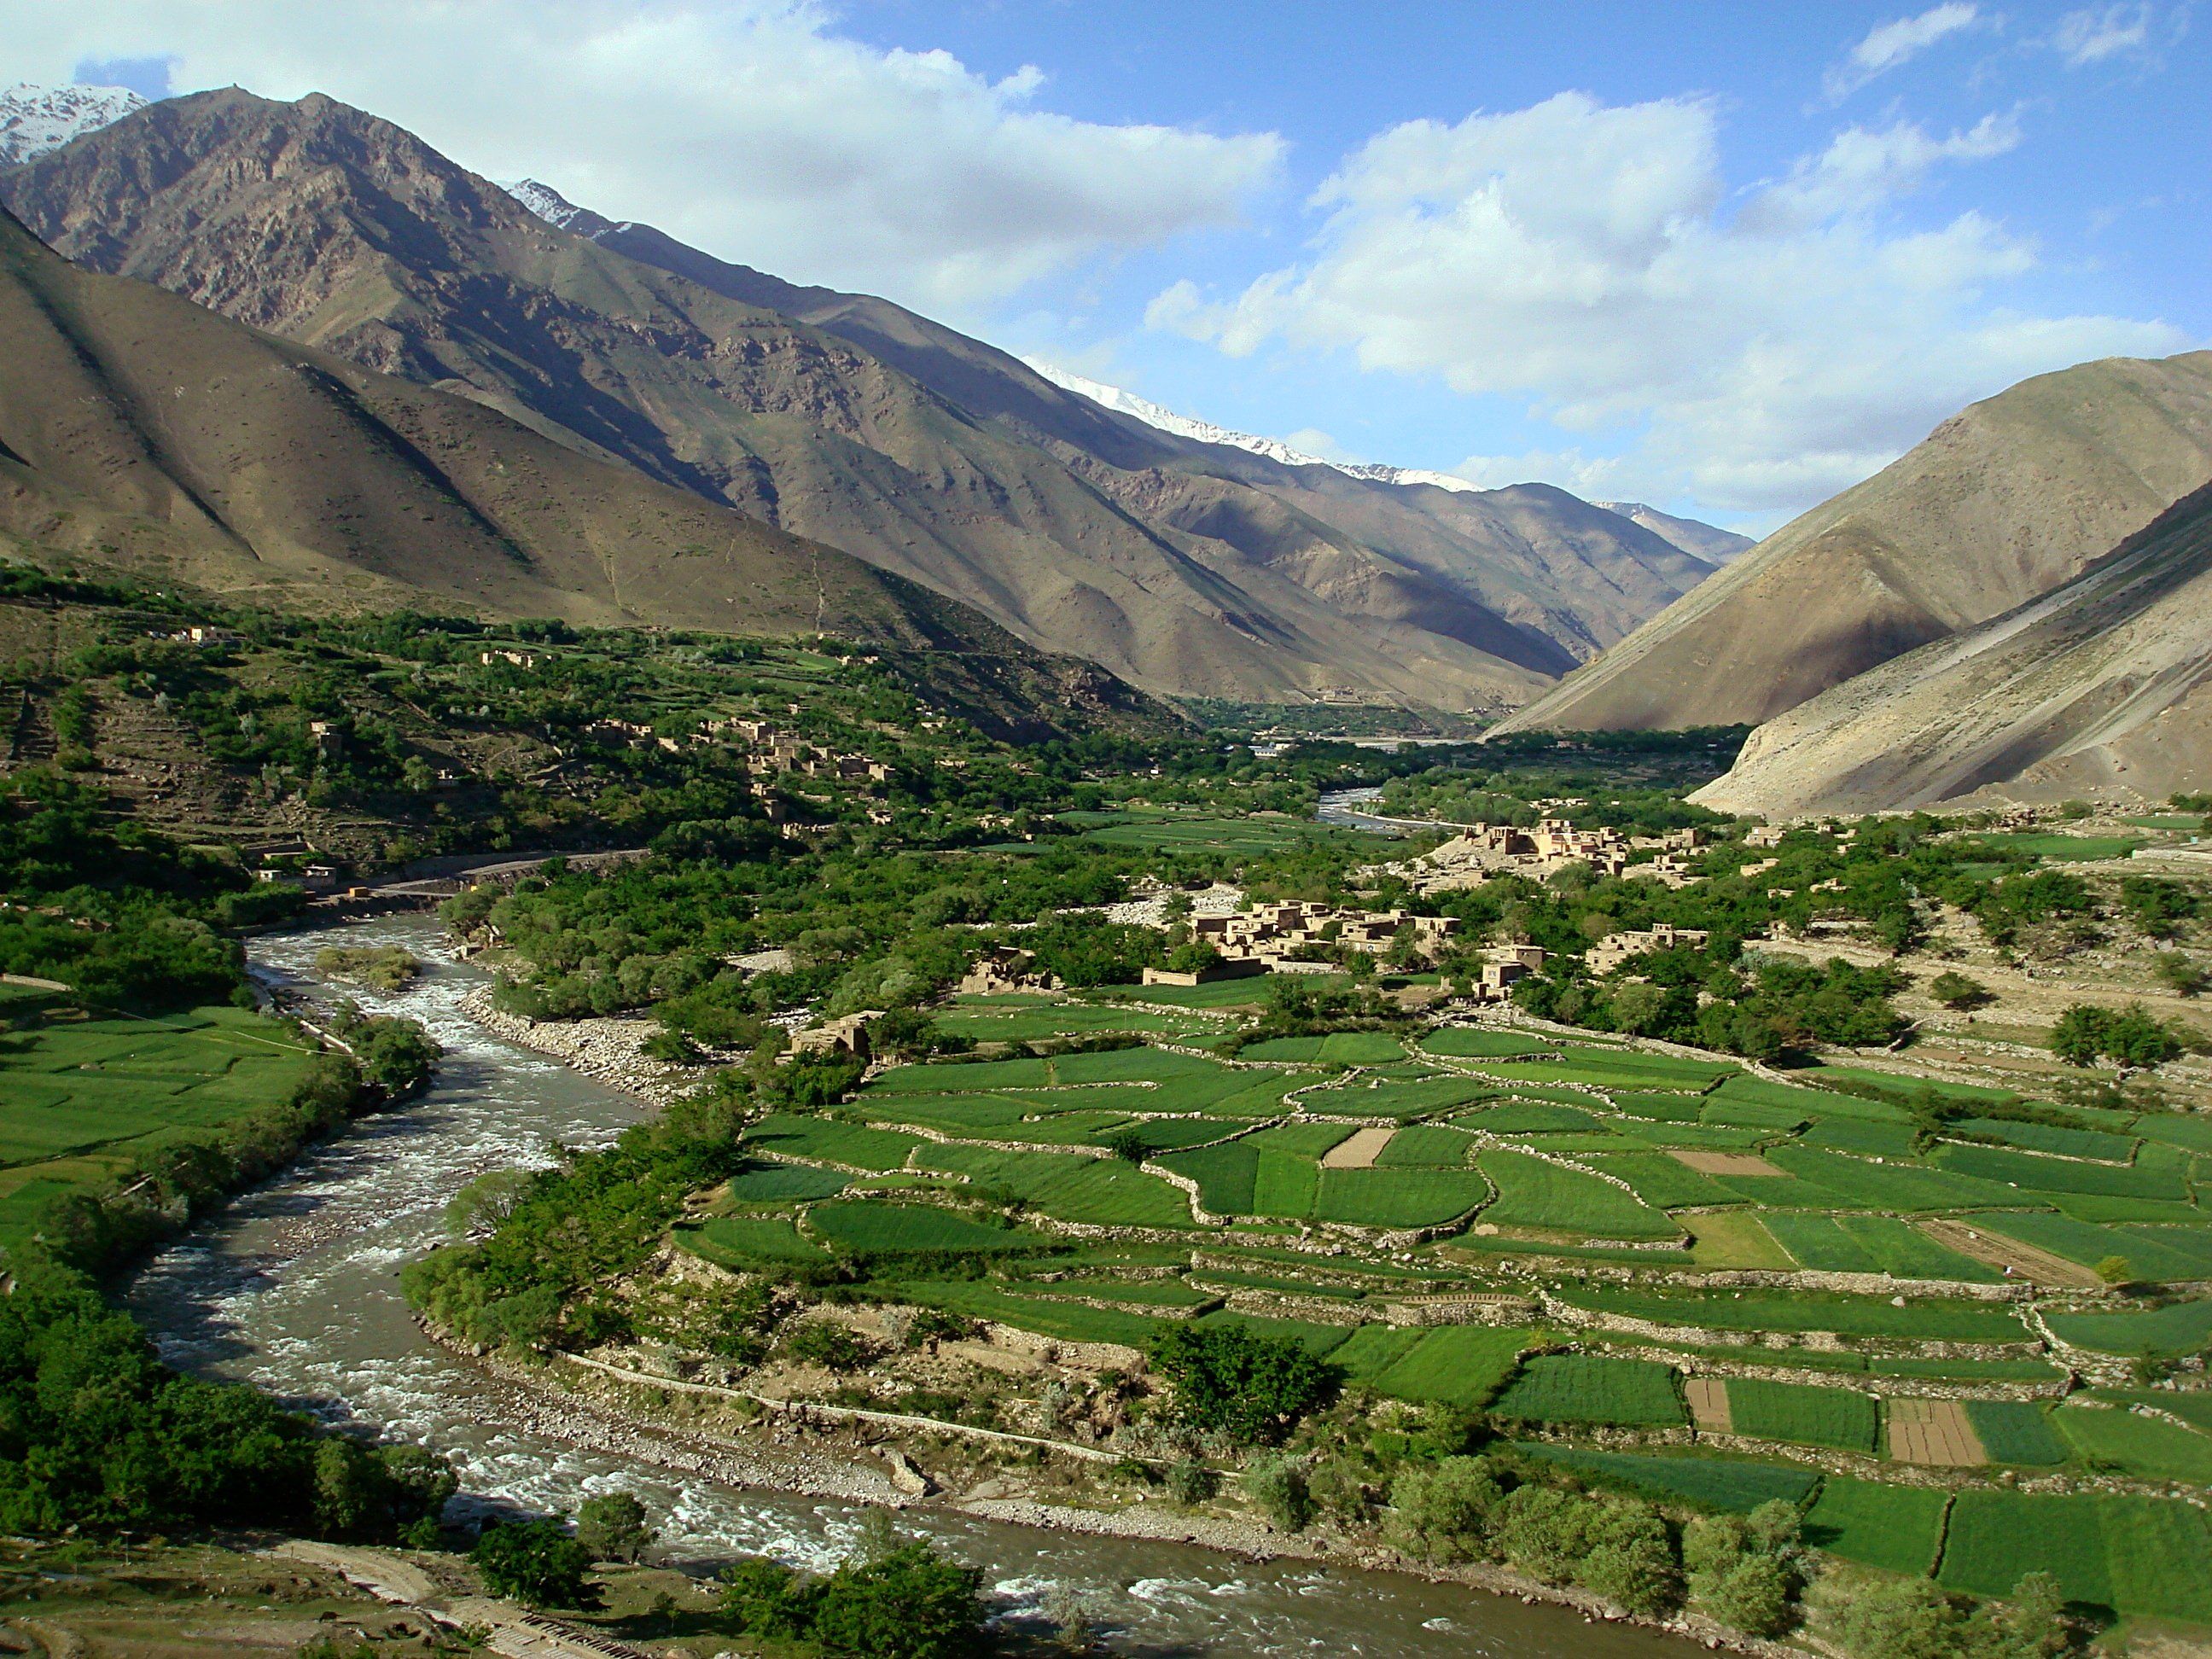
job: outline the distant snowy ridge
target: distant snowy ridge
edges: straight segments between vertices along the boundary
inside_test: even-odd
[[[527,178],[513,181],[497,181],[501,188],[538,218],[556,227],[595,240],[610,231],[627,228],[627,224],[610,221],[597,212],[572,203],[550,186]]]
[[[1377,465],[1339,463],[1297,450],[1278,440],[1238,432],[1176,413],[1127,391],[1073,374],[1038,359],[1024,356],[1020,361],[1052,384],[1161,430],[1202,442],[1237,447],[1285,465],[1296,466],[1324,465],[1353,477],[1394,485],[1430,485],[1450,490],[1474,492],[1480,487],[1454,476],[1430,471]]]
[[[17,164],[58,148],[84,134],[103,128],[146,106],[148,100],[125,88],[73,85],[53,88],[21,82],[0,94],[0,165]]]

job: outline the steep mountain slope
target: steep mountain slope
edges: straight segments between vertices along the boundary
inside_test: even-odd
[[[1036,645],[1078,652],[1151,689],[1253,697],[1345,686],[1367,696],[1493,708],[1522,700],[1571,659],[1540,626],[1498,615],[1451,586],[1353,546],[1335,547],[1340,587],[1368,607],[1349,617],[1277,567],[1208,535],[1146,522],[1097,483],[1008,429],[984,422],[854,343],[544,223],[499,188],[454,166],[398,128],[319,96],[287,106],[226,90],[157,104],[0,178],[0,194],[58,250],[91,266],[154,282],[243,321],[422,383],[466,393],[568,443],[847,551],[979,607]]]
[[[1640,501],[1596,501],[1592,504],[1617,514],[1662,538],[1675,546],[1717,567],[1729,562],[1757,545],[1753,538],[1703,522],[1668,514]]]
[[[475,403],[366,371],[337,357],[259,334],[149,285],[88,273],[52,253],[11,216],[0,213],[0,531],[27,551],[209,588],[243,600],[276,605],[424,606],[597,623],[651,623],[779,635],[827,631],[891,646],[1014,653],[1018,646],[989,622],[844,555],[556,444]]]
[[[2199,789],[2212,771],[2212,487],[2194,493],[2079,577],[2007,614],[1893,659],[1801,704],[1756,730],[1732,770],[1693,797],[1715,809],[1787,817],[1826,811],[1868,811],[1918,806],[1990,788],[2009,796],[2048,799],[2115,789],[2159,800],[2178,789]]]
[[[1677,728],[1705,724],[1759,723],[1887,659],[2005,612],[2065,582],[2180,498],[2212,479],[2212,351],[2160,360],[2106,359],[2027,380],[1954,416],[1885,471],[1795,520],[1504,725],[1504,729]]]
[[[527,179],[512,188],[548,221],[730,298],[797,319],[871,353],[994,428],[1049,452],[1133,517],[1170,535],[1226,575],[1253,565],[1281,573],[1338,609],[1395,626],[1431,628],[1552,675],[1589,658],[1711,574],[1711,566],[1668,538],[1599,514],[1566,493],[1534,485],[1486,493],[1451,478],[1391,468],[1341,468],[1279,445],[1180,418],[1102,385],[1088,396],[1073,376],[1049,379],[1018,358],[879,298],[799,286],[691,248],[648,225],[613,222]],[[1488,618],[1503,618],[1510,632],[1492,632]]]

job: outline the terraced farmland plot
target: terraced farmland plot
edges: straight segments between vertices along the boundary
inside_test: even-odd
[[[811,1116],[775,1115],[763,1119],[745,1132],[743,1144],[749,1152],[832,1163],[881,1172],[904,1168],[908,1153],[916,1146],[927,1144],[921,1137]]]
[[[2056,1214],[2021,1212],[1979,1214],[1970,1218],[1975,1228],[2017,1240],[2089,1268],[2112,1256],[2124,1260],[2136,1276],[2153,1281],[2187,1280],[2212,1276],[2212,1229],[2113,1225],[2084,1222]]]
[[[2212,1626],[2212,1577],[2204,1572],[2204,1563],[2212,1559],[2212,1523],[2203,1510],[2184,1502],[2112,1495],[2101,1499],[2100,1517],[2115,1606],[2124,1613]]]
[[[1417,1044],[1422,1051],[1440,1056],[1459,1058],[1507,1058],[1553,1052],[1551,1046],[1542,1042],[1510,1033],[1471,1029],[1447,1029],[1430,1034]]]
[[[1083,1304],[1012,1294],[985,1280],[914,1281],[895,1287],[907,1298],[921,1305],[939,1307],[974,1318],[991,1320],[1066,1341],[1116,1343],[1142,1350],[1164,1326],[1164,1322],[1119,1310],[1092,1307]]]
[[[1223,1145],[1160,1155],[1154,1160],[1164,1167],[1198,1182],[1202,1206],[1211,1213],[1225,1217],[1256,1214],[1255,1189],[1260,1152],[1255,1136],[1247,1136]]]
[[[1146,1081],[1164,1084],[1173,1080],[1199,1077],[1214,1078],[1239,1076],[1233,1069],[1212,1060],[1146,1046],[1053,1056],[1048,1062],[1054,1085],[1067,1085],[1129,1081]]]
[[[1219,1029],[1215,1023],[1175,1017],[1148,1010],[1104,1006],[1068,1006],[1016,1010],[955,1009],[939,1012],[933,1023],[942,1030],[980,1042],[1021,1042],[1109,1031],[1138,1033],[1212,1033]]]
[[[1899,1108],[1870,1102],[1859,1102],[1824,1091],[1741,1075],[1726,1077],[1710,1094],[1710,1099],[1747,1104],[1764,1104],[1801,1116],[1863,1115],[1910,1121],[1910,1114]]]
[[[1806,1125],[1806,1115],[1792,1109],[1754,1101],[1744,1101],[1708,1097],[1704,1100],[1700,1121],[1711,1125],[1743,1127],[1776,1133],[1790,1133]]]
[[[1523,1153],[1496,1150],[1478,1155],[1477,1165],[1498,1189],[1499,1198],[1484,1211],[1482,1220],[1498,1226],[1631,1241],[1679,1238],[1680,1227],[1662,1212],[1652,1209],[1632,1194],[1592,1173],[1566,1169]]]
[[[1687,1419],[1669,1367],[1650,1362],[1590,1354],[1537,1356],[1528,1361],[1490,1407],[1497,1416],[1556,1422],[1626,1425],[1679,1425]]]
[[[2034,1495],[1983,1489],[1960,1492],[1954,1500],[1938,1579],[1947,1587],[1980,1595],[2004,1596],[2031,1571],[2051,1572],[2069,1600],[2113,1606],[2113,1587],[2107,1563],[2101,1500],[2089,1496]]]
[[[1471,1170],[1431,1170],[1382,1168],[1346,1169],[1322,1168],[1314,1214],[1319,1220],[1373,1227],[1406,1229],[1440,1225],[1468,1212],[1487,1199],[1491,1188],[1481,1174]]]
[[[1309,1091],[1300,1097],[1300,1109],[1311,1114],[1407,1118],[1425,1115],[1484,1098],[1492,1091],[1484,1084],[1464,1079],[1439,1077],[1415,1081],[1356,1079],[1346,1085]]]
[[[2124,1409],[2069,1406],[2051,1413],[2051,1420],[2082,1459],[2105,1464],[2139,1479],[2212,1486],[2212,1435]]]
[[[817,1205],[807,1215],[811,1228],[841,1251],[856,1254],[928,1252],[997,1253],[1035,1249],[1051,1242],[1033,1232],[993,1226],[957,1212],[929,1205],[877,1202],[864,1200],[836,1201]]]
[[[1524,1328],[1468,1326],[1432,1327],[1389,1366],[1374,1374],[1374,1384],[1380,1391],[1409,1401],[1436,1401],[1475,1409],[1489,1402],[1512,1372],[1518,1358],[1538,1333]]]
[[[2050,1416],[2040,1404],[2027,1401],[1975,1400],[1965,1403],[1965,1412],[1990,1462],[2031,1467],[2046,1467],[2065,1462],[2069,1449],[2054,1431]]]
[[[1685,1501],[1700,1509],[1743,1515],[1771,1500],[1802,1506],[1820,1478],[1815,1470],[1705,1455],[1677,1456],[1593,1450],[1540,1442],[1516,1443],[1516,1450],[1590,1477],[1599,1485],[1627,1489],[1644,1497]]]
[[[1239,1054],[1241,1059],[1272,1061],[1315,1062],[1340,1066],[1376,1065],[1407,1059],[1403,1045],[1385,1032],[1334,1032],[1325,1036],[1273,1039],[1245,1047]]]
[[[869,1085],[866,1094],[952,1093],[994,1089],[1031,1089],[1047,1086],[1053,1081],[1047,1060],[1033,1057],[987,1061],[961,1061],[897,1066],[887,1072]]]
[[[1615,1091],[1609,1097],[1620,1111],[1632,1116],[1662,1122],[1693,1125],[1701,1122],[1706,1103],[1697,1095],[1627,1091]]]
[[[1734,1063],[1614,1048],[1597,1048],[1565,1045],[1559,1050],[1563,1062],[1577,1080],[1597,1081],[1603,1085],[1681,1089],[1699,1093],[1741,1075]]]
[[[1122,1160],[1063,1154],[1005,1152],[987,1148],[945,1145],[927,1146],[915,1155],[915,1166],[965,1175],[973,1184],[1008,1192],[1047,1216],[1085,1224],[1177,1228],[1193,1224],[1187,1198],[1179,1188]]]
[[[1470,1137],[1455,1128],[1417,1123],[1397,1129],[1372,1160],[1377,1168],[1464,1168],[1468,1165],[1474,1144]]]
[[[225,1007],[147,1019],[94,1019],[35,1024],[15,1035],[0,1061],[0,1163],[26,1166],[97,1152],[145,1150],[180,1131],[217,1127],[258,1107],[283,1105],[308,1075],[315,1056],[290,1030],[257,1015]],[[54,1170],[64,1189],[76,1183],[69,1170]]]
[[[1915,1156],[1916,1133],[1912,1126],[1825,1118],[1813,1121],[1798,1137],[1805,1146],[1869,1158],[1903,1159]]]
[[[1902,1395],[1887,1402],[1888,1457],[1901,1463],[1942,1468],[1974,1468],[1990,1461],[1974,1423],[1962,1402]]]
[[[1364,1324],[1355,1328],[1349,1338],[1331,1353],[1331,1361],[1344,1370],[1348,1379],[1356,1382],[1370,1382],[1396,1364],[1422,1341],[1427,1333],[1421,1330],[1380,1324]]]
[[[678,1245],[708,1261],[740,1269],[764,1262],[823,1261],[827,1255],[818,1244],[800,1236],[791,1220],[779,1218],[718,1217],[698,1225],[677,1228],[671,1236]]]
[[[1347,1340],[1354,1328],[1291,1319],[1269,1318],[1224,1310],[1201,1315],[1195,1322],[1208,1327],[1237,1326],[1276,1340],[1296,1342],[1316,1358],[1330,1357]]]
[[[2045,1322],[2058,1339],[2076,1346],[2108,1353],[2181,1355],[2199,1351],[2212,1341],[2212,1300],[2176,1303],[2160,1309],[2112,1313],[2053,1313],[2045,1316]]]
[[[1600,1170],[1626,1181],[1647,1205],[1662,1209],[1695,1206],[1726,1206],[1743,1204],[1743,1199],[1673,1155],[1658,1152],[1647,1151],[1627,1152],[1604,1152],[1586,1157],[1583,1160]]]
[[[1871,1397],[1848,1389],[1786,1383],[1755,1379],[1731,1378],[1726,1385],[1733,1432],[1746,1437],[1870,1453],[1875,1448],[1880,1420],[1875,1402]]]
[[[1320,1171],[1316,1159],[1310,1155],[1268,1146],[1258,1147],[1251,1214],[1285,1219],[1303,1219],[1311,1217],[1319,1193]]]
[[[2185,1202],[2191,1194],[2179,1154],[2168,1154],[2174,1161],[2162,1168],[2148,1161],[2153,1148],[2145,1148],[2145,1161],[2132,1166],[2112,1166],[1981,1146],[1947,1143],[1935,1155],[1942,1168],[2032,1193],[2078,1193]]]
[[[1593,1110],[1582,1107],[1544,1103],[1511,1100],[1464,1115],[1454,1121],[1465,1129],[1501,1135],[1516,1135],[1568,1131],[1595,1131],[1603,1127],[1603,1121]]]
[[[2003,1274],[1986,1264],[1942,1246],[1907,1223],[1893,1217],[1869,1215],[1832,1216],[1774,1210],[1762,1216],[1768,1231],[1806,1268],[1819,1272],[1889,1273],[1900,1279],[1977,1283],[2001,1282]]]
[[[1554,1293],[1571,1305],[1671,1326],[1747,1331],[1828,1332],[1848,1336],[1972,1342],[2026,1341],[2030,1334],[2017,1316],[2001,1305],[1949,1299],[1909,1300],[1901,1309],[1885,1298],[1790,1291],[1766,1291],[1700,1294],[1596,1286],[1561,1286]]]
[[[1802,1190],[1771,1190],[1753,1178],[1730,1178],[1727,1183],[1758,1201],[1789,1206],[1897,1212],[1953,1210],[1998,1203],[2020,1203],[2021,1195],[2002,1185],[1951,1170],[1876,1163],[1797,1145],[1785,1144],[1771,1148],[1765,1156],[1802,1185]]]
[[[731,1199],[738,1204],[759,1204],[809,1200],[833,1196],[848,1186],[849,1178],[839,1173],[810,1167],[763,1160],[752,1162],[726,1182],[726,1189]]]
[[[1995,1139],[2027,1151],[2063,1157],[2125,1164],[2133,1157],[2137,1143],[2136,1137],[2086,1127],[2067,1127],[2039,1123],[1984,1118],[1969,1118],[1959,1121],[1954,1128]]]
[[[1822,1483],[1820,1495],[1807,1515],[1804,1535],[1809,1544],[1848,1559],[1900,1574],[1921,1576],[1934,1571],[1950,1496],[1942,1491],[1880,1483],[1832,1475]]]

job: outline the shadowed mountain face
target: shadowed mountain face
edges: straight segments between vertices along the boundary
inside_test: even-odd
[[[0,536],[34,556],[64,554],[85,567],[203,587],[240,602],[300,608],[421,607],[605,625],[650,623],[772,636],[829,633],[888,647],[975,659],[950,671],[979,700],[1056,697],[1068,708],[1101,713],[1138,706],[1127,690],[1088,664],[1039,658],[984,617],[842,553],[557,443],[485,407],[252,331],[155,288],[72,266],[0,212]]]
[[[1802,516],[1504,724],[1504,729],[1656,729],[1764,721],[1886,660],[2000,615],[2061,586],[2212,477],[2212,352],[2157,361],[2106,359],[2030,380],[1960,413],[1881,473]]]
[[[2187,498],[2082,574],[2014,611],[1883,664],[1807,702],[1757,729],[1731,771],[1693,798],[1717,809],[1787,817],[1829,811],[1860,812],[1922,806],[1982,791],[2045,800],[2124,789],[2150,801],[2200,786],[2212,766],[2212,487]]]
[[[1154,690],[1261,698],[1342,686],[1367,696],[1466,708],[1508,707],[1622,634],[1706,573],[1707,567],[1650,532],[1556,492],[1400,490],[1170,438],[1050,386],[1011,357],[881,301],[798,289],[707,258],[647,230],[580,216],[562,230],[392,125],[319,96],[287,106],[226,90],[156,105],[0,176],[0,196],[56,248],[85,265],[162,285],[233,318],[385,372],[474,398],[581,452],[616,461],[970,603],[1036,644],[1081,653]]]

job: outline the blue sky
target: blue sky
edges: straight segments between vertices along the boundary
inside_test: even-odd
[[[31,80],[161,75],[179,92],[234,81],[274,97],[320,89],[402,122],[482,173],[534,175],[609,215],[647,218],[718,253],[798,279],[871,289],[1185,412],[1349,458],[1460,471],[1486,484],[1533,476],[1762,530],[1874,470],[1964,402],[2083,356],[2188,349],[2212,339],[2205,184],[2212,155],[2212,38],[2185,4],[1419,5],[959,3],[959,0],[854,0],[845,5],[402,0],[306,9],[102,0],[59,10],[0,0],[0,73]]]

